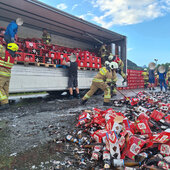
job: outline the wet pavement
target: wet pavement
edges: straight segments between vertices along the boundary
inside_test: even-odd
[[[58,169],[91,169],[94,167],[98,169],[98,165],[95,165],[95,162],[90,162],[90,156],[88,159],[88,153],[86,153],[86,158],[90,164],[83,167],[83,163],[80,164],[86,151],[80,150],[78,155],[76,150],[74,153],[75,147],[70,143],[65,141],[65,137],[70,131],[74,130],[75,126],[77,123],[77,118],[81,111],[85,109],[91,109],[95,107],[102,109],[110,108],[103,106],[103,99],[102,95],[93,96],[87,103],[86,105],[82,106],[79,105],[80,101],[79,99],[67,100],[67,98],[63,97],[60,99],[54,99],[49,96],[45,95],[34,97],[30,96],[24,97],[12,97],[13,101],[10,106],[10,109],[4,111],[0,111],[0,170],[11,170],[15,169],[19,170],[36,169],[53,169],[54,165]],[[131,96],[144,89],[133,90],[134,91],[129,90],[121,91],[124,95]],[[121,95],[118,91],[118,95],[113,99],[118,99],[123,98],[122,93]],[[123,108],[115,108],[116,111],[120,111],[126,109],[122,107]]]

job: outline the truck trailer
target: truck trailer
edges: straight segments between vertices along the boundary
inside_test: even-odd
[[[13,20],[19,17],[23,18],[24,22],[23,26],[19,28],[18,33],[18,37],[25,38],[41,38],[42,33],[42,29],[45,28],[50,32],[52,39],[52,43],[61,46],[71,48],[80,48],[81,50],[94,51],[94,52],[103,44],[109,45],[111,49],[113,54],[115,54],[115,46],[118,50],[117,52],[119,56],[124,63],[124,72],[126,73],[127,68],[126,47],[126,36],[122,35],[96,25],[57,9],[36,0],[2,0],[0,3],[0,27],[6,27]],[[56,67],[50,68],[27,65],[28,66],[15,64],[12,70],[9,93],[30,92],[42,91],[55,92],[59,92],[67,90],[68,75],[66,67],[60,68]],[[84,69],[82,70],[78,70],[78,82],[80,90],[85,89],[89,89],[91,84],[92,78],[96,75],[98,71],[97,69],[89,70]],[[117,85],[119,88],[127,85],[122,83],[123,78],[121,76],[121,75],[117,74],[118,78]]]

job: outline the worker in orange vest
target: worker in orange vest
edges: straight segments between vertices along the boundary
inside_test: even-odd
[[[11,75],[11,71],[13,64],[14,66],[14,61],[15,53],[18,49],[18,48],[17,44],[13,43],[9,43],[8,45],[7,43],[7,51],[4,46],[0,45],[0,110],[1,110],[9,108],[8,100],[9,92],[9,84]]]

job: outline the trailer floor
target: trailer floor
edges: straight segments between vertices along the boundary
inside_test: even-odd
[[[79,163],[75,161],[71,161],[76,159],[76,153],[69,151],[74,149],[67,142],[63,140],[66,135],[74,128],[77,122],[77,118],[81,111],[85,109],[91,109],[95,107],[103,109],[110,108],[108,107],[103,107],[103,98],[101,94],[97,96],[93,96],[84,107],[79,105],[80,101],[79,99],[67,100],[66,98],[58,99],[53,99],[48,96],[39,96],[35,98],[35,96],[30,96],[27,98],[22,96],[12,97],[12,101],[13,100],[17,102],[10,104],[10,109],[4,111],[0,111],[0,169],[12,169],[22,170],[33,169],[48,169],[59,161],[63,163],[64,167],[63,169],[78,169]],[[136,90],[127,90],[121,91],[127,96],[132,96],[144,89],[140,89]],[[119,99],[124,97],[120,93],[112,99]],[[120,111],[126,108],[114,108]],[[80,169],[87,169],[88,165],[86,168],[80,167]],[[60,166],[59,169],[62,169]]]

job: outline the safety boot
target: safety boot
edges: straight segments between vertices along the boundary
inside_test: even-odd
[[[87,102],[87,98],[86,100],[81,100],[80,104],[83,105]]]
[[[0,110],[10,109],[9,108],[9,104],[7,103],[8,104],[4,104],[0,106]]]
[[[77,94],[76,98],[77,96],[77,99],[80,99],[80,94]]]
[[[71,100],[74,98],[73,95],[70,95],[69,98]]]
[[[110,102],[105,102],[104,101],[103,106],[112,106],[114,105]]]

